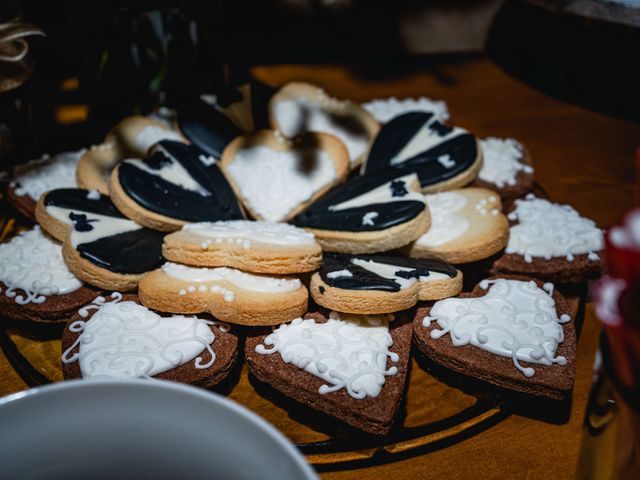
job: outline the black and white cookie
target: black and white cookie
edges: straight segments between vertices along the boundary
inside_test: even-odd
[[[423,192],[440,191],[463,186],[473,181],[482,165],[482,151],[475,136],[462,128],[442,124],[433,113],[423,112],[410,112],[394,118],[382,127],[373,144],[361,171],[367,173],[388,168],[396,169],[399,174],[417,172]]]
[[[140,278],[146,272],[157,268],[164,262],[161,254],[163,237],[163,233],[145,228],[126,218],[117,210],[109,198],[94,190],[68,189],[57,189],[42,195],[36,208],[36,218],[44,230],[55,238],[63,242],[62,252],[66,265],[73,274],[89,284],[108,290],[128,291],[135,289]]]
[[[414,174],[399,176],[392,169],[367,175],[356,177],[334,189],[292,220],[292,224],[304,228],[314,234],[324,251],[347,253],[372,253],[392,250],[403,246],[418,238],[428,230],[430,223],[430,215],[423,196],[420,192],[418,177]]]
[[[389,255],[358,255],[354,256],[328,253],[324,255],[321,270],[312,276],[310,286],[311,294],[316,303],[328,308],[343,312],[370,314],[389,313],[410,308],[419,300],[436,300],[456,295],[462,290],[462,273],[446,262]]]
[[[170,141],[163,141],[153,147],[150,156],[145,159],[126,159],[112,173],[110,184],[110,191],[113,202],[121,212],[141,225],[161,231],[173,231],[190,222],[195,222],[243,219],[243,214],[234,193],[223,174],[213,160],[194,146]]]

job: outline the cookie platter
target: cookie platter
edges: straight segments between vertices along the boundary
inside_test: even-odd
[[[0,343],[14,367],[30,385],[71,378],[106,376],[152,377],[184,382],[219,391],[256,411],[283,431],[316,464],[345,463],[395,453],[438,448],[494,424],[524,397],[569,404],[574,374],[576,330],[585,282],[600,272],[601,231],[570,207],[554,204],[535,188],[531,155],[517,140],[490,138],[481,141],[465,129],[444,124],[446,109],[433,110],[434,102],[377,101],[361,106],[331,97],[311,84],[292,83],[267,96],[264,88],[241,87],[234,96],[209,96],[198,105],[184,106],[170,122],[134,116],[115,126],[101,145],[17,171],[7,190],[0,250],[0,298],[4,319]]]

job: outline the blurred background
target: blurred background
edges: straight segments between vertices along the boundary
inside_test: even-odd
[[[0,77],[13,77],[14,83],[0,95],[0,157],[5,161],[33,158],[46,151],[74,149],[101,141],[108,129],[125,115],[149,112],[160,106],[174,107],[204,92],[218,92],[248,80],[253,66],[280,64],[346,64],[360,79],[393,78],[417,69],[435,69],[441,61],[453,62],[473,56],[488,56],[516,78],[553,96],[624,119],[640,121],[640,0],[229,0],[207,1],[153,0],[119,1],[96,0],[0,0]],[[11,35],[9,25],[37,25],[46,36],[34,35],[20,37],[28,51],[16,62],[16,37]]]

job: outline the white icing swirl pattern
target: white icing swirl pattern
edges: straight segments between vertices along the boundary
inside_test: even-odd
[[[498,279],[493,281],[485,280],[480,283],[481,288],[490,290],[483,297],[469,298],[450,298],[436,302],[423,322],[423,327],[429,327],[432,321],[436,321],[440,329],[433,329],[430,334],[433,339],[439,339],[448,333],[453,346],[471,345],[496,355],[510,357],[515,367],[527,377],[532,377],[535,373],[534,368],[521,365],[521,361],[543,365],[566,365],[565,357],[555,356],[558,345],[564,341],[564,333],[561,325],[571,320],[565,313],[558,319],[554,301],[552,297],[553,285],[547,282],[541,290],[534,281],[521,281],[506,279]]]
[[[399,99],[395,97],[391,97],[386,99],[374,99],[368,102],[362,104],[362,107],[374,116],[380,123],[385,123],[398,116],[405,113],[417,111],[421,111],[433,113],[437,119],[444,122],[449,119],[449,113],[447,104],[443,101],[438,101],[425,97]]]
[[[85,150],[57,154],[53,158],[46,155],[40,159],[15,168],[15,178],[12,187],[16,187],[14,191],[17,196],[21,196],[28,195],[33,201],[38,201],[41,195],[48,191],[60,188],[76,188],[76,170],[79,159],[84,154]]]
[[[278,352],[285,363],[291,363],[311,374],[316,376],[327,382],[318,389],[320,394],[335,392],[345,388],[350,396],[356,399],[379,396],[387,376],[397,374],[397,367],[393,366],[387,369],[387,360],[398,363],[400,355],[388,349],[394,344],[388,328],[388,322],[393,319],[392,315],[378,316],[356,315],[331,312],[330,317],[325,323],[318,323],[312,319],[295,319],[289,324],[282,324],[264,339],[264,343],[256,346],[256,352],[264,355]]]
[[[516,200],[516,208],[507,216],[510,220],[519,222],[510,228],[510,237],[505,253],[522,255],[526,262],[532,262],[534,257],[542,258],[549,260],[555,257],[564,257],[569,261],[573,261],[575,255],[588,254],[588,259],[594,261],[600,259],[597,253],[603,249],[603,233],[592,220],[580,216],[577,211],[568,205],[556,204],[544,199],[536,198],[533,194],[529,194],[524,200]]]
[[[0,244],[0,280],[6,287],[4,294],[8,297],[14,299],[17,304],[22,305],[31,303],[38,304],[45,302],[48,296],[68,294],[80,288],[82,284],[67,268],[63,260],[61,245],[43,234],[39,226],[35,226],[33,229],[19,234],[6,243]]]
[[[147,308],[132,301],[121,301],[123,297],[118,293],[112,293],[110,302],[103,297],[98,297],[89,305],[78,311],[83,318],[89,316],[91,310],[97,310],[88,321],[74,321],[69,327],[71,332],[80,333],[74,344],[61,355],[63,363],[68,364],[78,361],[83,378],[128,378],[137,377],[148,378],[173,369],[194,360],[194,368],[205,369],[215,364],[216,356],[212,347],[215,337],[210,326],[219,324],[221,331],[229,331],[229,326],[224,323],[179,315],[168,317],[162,317]]]
[[[283,246],[294,246],[315,245],[315,236],[302,229],[289,224],[264,221],[234,220],[230,221],[204,222],[184,225],[181,231],[206,238],[202,243],[202,248],[207,249],[211,244],[233,243],[242,245],[246,249],[251,248],[252,243]]]
[[[439,193],[426,195],[425,198],[431,214],[431,226],[427,233],[421,236],[416,242],[417,245],[428,247],[438,247],[461,237],[469,228],[470,223],[468,219],[458,213],[461,210],[466,206],[467,200],[465,196],[455,192],[443,192]]]
[[[337,176],[335,166],[328,152],[315,149],[309,155],[314,159],[313,166],[307,170],[302,168],[300,156],[290,151],[277,151],[265,146],[256,146],[239,150],[231,164],[226,167],[226,171],[238,187],[246,204],[263,219],[268,221],[277,222],[285,220],[290,213],[301,204],[310,200],[315,193],[333,182]]]
[[[481,141],[481,146],[483,153],[483,165],[478,175],[480,179],[493,184],[500,188],[506,185],[512,186],[515,185],[518,172],[533,173],[534,169],[529,165],[521,162],[523,155],[523,148],[521,144],[514,139],[508,138],[504,139],[493,137],[487,137]]]

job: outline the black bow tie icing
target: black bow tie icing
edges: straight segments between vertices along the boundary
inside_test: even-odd
[[[403,172],[416,172],[423,188],[449,180],[463,173],[478,161],[479,153],[476,137],[462,128],[448,126],[440,123],[432,113],[424,112],[409,112],[393,119],[382,127],[373,144],[363,168],[363,173],[369,173],[380,169],[393,168]]]

